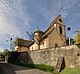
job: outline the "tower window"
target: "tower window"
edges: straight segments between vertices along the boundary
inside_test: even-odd
[[[43,41],[43,45],[44,47],[44,43]]]
[[[60,22],[62,22],[62,19],[59,19]]]
[[[32,49],[33,51],[33,46]]]
[[[55,44],[55,47],[58,47],[58,44]]]
[[[63,27],[59,26],[59,31],[61,35],[62,33],[62,28]]]

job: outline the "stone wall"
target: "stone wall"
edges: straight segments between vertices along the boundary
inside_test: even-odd
[[[69,46],[58,47],[56,48],[45,49],[41,50],[43,49],[39,50],[35,50],[27,52],[19,53],[18,57],[17,58],[18,61],[16,62],[26,63],[30,63],[34,64],[32,63],[37,64],[45,64],[53,66],[56,66],[57,62],[59,57],[64,57],[66,67],[80,67],[80,46],[75,45],[71,45]]]
[[[46,49],[40,50],[30,51],[29,53],[30,57],[32,60],[34,64],[45,64],[49,65],[56,66],[58,58],[60,57],[64,57],[65,61],[66,68],[67,67],[79,67],[80,65],[80,50],[79,46],[75,45],[70,45],[72,46],[66,46],[55,48]],[[28,60],[28,63],[30,63],[32,62]]]

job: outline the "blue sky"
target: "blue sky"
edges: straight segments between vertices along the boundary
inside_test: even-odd
[[[29,38],[28,37],[26,33],[26,31],[33,32],[36,28],[38,25],[40,29],[44,31],[47,29],[54,18],[55,18],[60,14],[61,14],[67,28],[69,26],[71,27],[70,36],[70,37],[74,37],[75,34],[74,31],[79,30],[80,30],[80,0],[0,0],[0,50],[4,50],[5,48],[9,48],[10,44],[9,40],[8,42],[6,41],[11,39],[10,38],[19,37],[23,36],[22,37],[25,39]]]

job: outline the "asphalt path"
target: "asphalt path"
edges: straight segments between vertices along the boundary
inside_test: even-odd
[[[53,74],[49,72],[45,72],[37,69],[33,69],[21,66],[8,63],[0,63],[0,74]]]
[[[0,74],[17,74],[15,72],[11,70],[8,66],[5,65],[5,63],[0,63]]]

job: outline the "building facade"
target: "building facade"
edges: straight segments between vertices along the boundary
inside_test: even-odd
[[[20,52],[24,50],[24,51],[31,50],[36,50],[49,48],[62,46],[66,45],[66,34],[64,22],[60,14],[59,16],[54,19],[51,23],[48,29],[44,32],[40,30],[37,28],[37,29],[34,33],[34,41],[30,41],[28,39],[26,42],[26,40],[22,42],[19,42],[18,40],[18,46],[16,46],[18,51],[20,50]]]
[[[33,44],[28,48],[31,50],[43,49],[48,48],[55,47],[62,46],[66,45],[66,35],[64,22],[60,14],[58,17],[53,20],[48,29],[44,32],[43,32],[38,29],[38,30],[34,32],[34,44]]]
[[[29,40],[26,40],[17,38],[16,40],[16,44],[15,51],[20,52],[22,52],[29,51],[29,47],[33,42]]]

